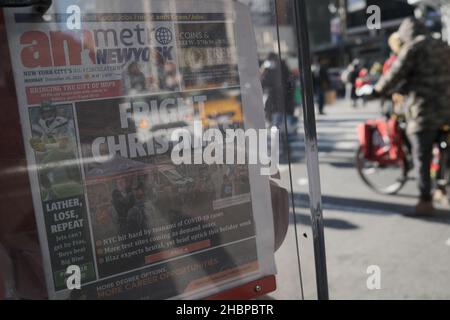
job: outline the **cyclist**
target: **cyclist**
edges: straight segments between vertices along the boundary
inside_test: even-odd
[[[450,47],[442,41],[432,38],[425,25],[413,18],[407,18],[400,26],[398,32],[402,47],[396,60],[387,73],[383,75],[376,85],[375,90],[380,93],[386,93],[394,89],[401,88],[400,93],[404,95],[407,125],[407,133],[412,146],[412,150],[415,166],[418,171],[420,196],[419,201],[415,208],[415,213],[419,215],[433,213],[431,190],[430,165],[432,158],[432,147],[438,135],[440,129],[445,125],[450,123]]]

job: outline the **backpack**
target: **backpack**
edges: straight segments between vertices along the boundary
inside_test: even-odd
[[[364,147],[364,157],[369,160],[383,162],[396,162],[405,157],[403,146],[403,142],[401,129],[398,123],[395,119],[390,119],[386,121],[385,119],[379,119],[375,120],[370,120],[358,126],[357,130],[360,144],[363,149]]]

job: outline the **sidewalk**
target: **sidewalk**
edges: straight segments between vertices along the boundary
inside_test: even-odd
[[[416,181],[409,181],[397,196],[388,196],[376,194],[362,183],[354,166],[354,156],[358,145],[356,133],[356,125],[370,118],[381,118],[377,101],[371,102],[365,107],[351,108],[347,100],[339,100],[336,104],[325,109],[326,115],[317,115],[317,124],[323,208],[330,292],[330,299],[450,299],[450,227],[450,214],[428,218],[413,218],[403,215],[412,209],[417,199]],[[304,158],[292,164],[292,175],[294,186],[294,199],[297,219],[300,223],[299,234],[310,233],[310,218],[308,198],[308,182]],[[305,298],[315,298],[314,262],[310,239],[300,238],[303,283]],[[294,286],[283,280],[283,274],[292,274],[294,266],[287,264],[288,252],[295,252],[295,242],[289,241],[283,252],[276,254],[281,281],[280,290],[295,290]],[[381,271],[381,290],[369,290],[366,284],[368,266],[378,266]],[[304,146],[297,142],[294,152],[299,152]],[[283,171],[283,180],[288,179],[288,170]]]

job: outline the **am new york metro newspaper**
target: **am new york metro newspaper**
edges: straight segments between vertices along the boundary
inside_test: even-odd
[[[173,164],[170,156],[172,130],[182,127],[190,131],[195,120],[207,127],[225,119],[236,128],[264,128],[262,91],[258,78],[256,47],[249,12],[243,4],[227,1],[114,1],[80,1],[68,11],[66,6],[55,2],[44,16],[32,12],[30,8],[4,9],[35,211],[44,261],[49,297],[59,299],[146,299],[201,298],[275,272],[273,245],[273,225],[268,178],[259,174],[258,167],[244,164]],[[81,290],[68,290],[66,269],[72,265],[80,266],[81,274]]]

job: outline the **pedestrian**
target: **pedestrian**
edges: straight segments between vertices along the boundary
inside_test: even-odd
[[[324,58],[320,58],[315,66],[313,66],[313,84],[318,106],[319,114],[324,115],[325,100],[326,91],[330,89],[330,82],[328,74],[326,59]]]
[[[401,94],[405,96],[405,103],[407,126],[407,134],[412,146],[412,150],[415,166],[418,171],[418,184],[420,192],[420,198],[415,208],[415,214],[428,214],[433,212],[431,189],[430,166],[432,158],[432,148],[440,129],[445,125],[450,123],[450,47],[440,40],[432,38],[424,24],[413,18],[408,18],[403,21],[399,28],[398,32],[402,47],[397,58],[387,73],[383,75],[376,85],[375,90],[381,93],[388,93],[399,89]]]
[[[359,75],[361,68],[361,64],[359,59],[354,59],[347,67],[343,72],[341,76],[341,80],[345,83],[350,85],[351,87],[350,97],[352,101],[352,106],[356,108],[357,104],[358,97],[356,94],[356,81]]]
[[[397,59],[397,57],[401,49],[401,41],[398,32],[394,32],[389,36],[388,40],[388,44],[391,51],[389,58],[384,62],[383,66],[382,75],[386,74]]]
[[[295,104],[295,89],[290,71],[285,61],[280,58],[276,53],[270,53],[262,65],[261,70],[261,80],[262,86],[267,96],[265,104],[266,117],[272,125],[278,128],[281,134],[280,141],[280,156],[285,156],[285,152],[287,147],[286,115],[290,123],[295,122],[291,120],[294,116]]]
[[[277,113],[292,115],[294,114],[295,104],[295,92],[292,83],[292,77],[289,69],[285,61],[280,58],[276,53],[270,53],[262,65],[261,70],[261,81],[263,88],[267,94],[267,98],[265,106],[267,117],[273,121],[272,117]]]

